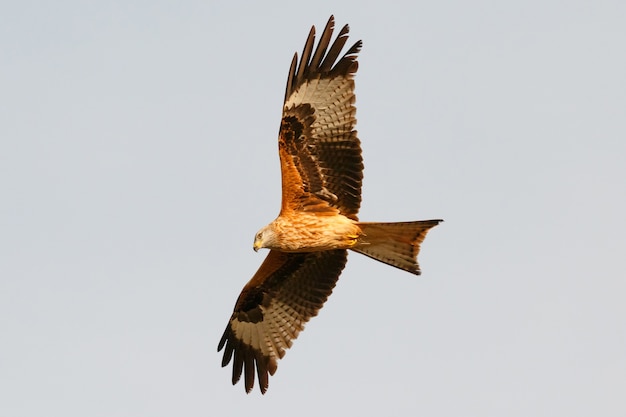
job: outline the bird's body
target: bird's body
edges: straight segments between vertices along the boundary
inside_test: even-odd
[[[309,252],[340,249],[348,249],[357,244],[357,239],[363,234],[357,222],[340,214],[332,214],[325,212],[324,214],[312,213],[299,214],[295,223],[290,215],[282,215],[259,231],[255,238],[254,249],[267,248],[287,252]]]
[[[282,195],[281,211],[275,220],[260,230],[255,237],[254,249],[269,248],[270,252],[254,276],[244,287],[218,346],[218,350],[224,349],[222,367],[233,361],[232,382],[236,383],[244,373],[246,392],[253,388],[256,373],[261,391],[266,392],[270,375],[276,371],[278,359],[282,358],[307,321],[317,314],[332,291],[347,260],[347,250],[352,250],[417,275],[421,273],[417,260],[421,244],[429,230],[443,220],[433,220],[389,223],[360,222],[358,216],[361,200],[363,165],[360,143],[356,132],[354,76],[358,67],[356,56],[361,47],[361,41],[356,42],[340,59],[340,53],[347,40],[348,26],[344,26],[331,44],[334,20],[331,16],[314,51],[315,27],[309,34],[300,61],[294,56],[289,73],[278,142],[281,167]]]

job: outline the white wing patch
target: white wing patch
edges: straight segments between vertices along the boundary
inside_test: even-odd
[[[259,323],[254,323],[241,321],[236,318],[232,320],[231,326],[236,338],[248,345],[261,351],[263,355],[269,357],[275,362],[284,356],[287,349],[291,347],[293,341],[304,327],[304,324],[299,313],[287,304],[276,301],[273,301],[268,308],[260,307],[263,314],[263,321]]]
[[[351,75],[349,78],[338,76],[333,78],[327,78],[315,79],[304,82],[297,90],[293,92],[284,105],[284,111],[294,106],[306,103],[310,104],[315,111],[315,120],[311,127],[313,135],[318,138],[330,138],[351,131],[355,123],[354,117],[356,110],[353,104],[355,100],[354,95],[354,82]]]

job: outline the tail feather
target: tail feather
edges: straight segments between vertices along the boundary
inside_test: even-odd
[[[417,259],[420,250],[420,246],[429,230],[444,220],[435,220],[386,223],[358,222],[363,234],[351,249],[384,263],[399,268],[417,275],[421,273]]]

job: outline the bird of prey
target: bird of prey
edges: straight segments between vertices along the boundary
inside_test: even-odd
[[[348,25],[344,26],[331,44],[335,19],[331,16],[315,49],[315,27],[311,28],[300,61],[295,53],[289,70],[278,140],[282,183],[282,204],[278,217],[256,234],[253,247],[255,251],[261,248],[271,249],[256,273],[244,287],[236,302],[232,315],[218,345],[218,351],[224,350],[222,366],[226,366],[233,360],[232,383],[237,383],[243,372],[246,392],[250,392],[254,385],[256,372],[261,392],[266,393],[269,378],[277,369],[277,361],[283,357],[308,320],[317,314],[331,293],[346,262],[348,249],[417,275],[421,273],[417,260],[421,244],[429,230],[443,220],[434,220],[388,223],[360,222],[357,215],[360,206],[363,165],[360,143],[355,130],[354,77],[358,67],[357,56],[363,42],[357,41],[339,58],[348,37]]]

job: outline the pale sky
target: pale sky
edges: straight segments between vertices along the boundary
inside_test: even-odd
[[[626,218],[626,3],[622,1],[573,2],[545,1],[503,2],[481,0],[428,2],[213,2],[209,1],[3,2],[0,11],[0,416],[147,416],[278,415],[431,416],[626,416]],[[364,40],[356,82],[358,129],[366,162],[361,220],[392,221],[444,218],[424,242],[420,260],[423,276],[417,277],[353,253],[329,301],[282,359],[265,396],[230,384],[231,367],[222,369],[216,347],[240,291],[267,254],[252,251],[253,234],[276,216],[281,205],[277,137],[287,72],[293,53],[302,49],[311,24],[322,29],[330,14],[351,26],[351,41]]]

